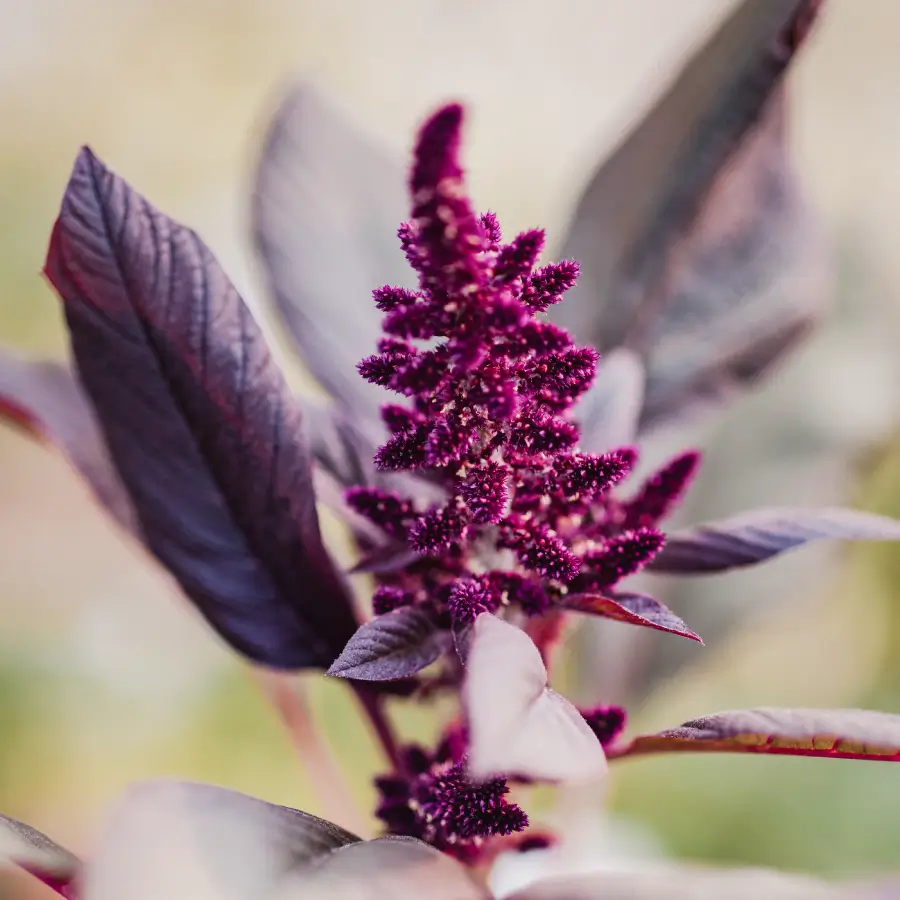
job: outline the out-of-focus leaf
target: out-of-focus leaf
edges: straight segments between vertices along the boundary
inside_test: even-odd
[[[270,895],[290,871],[361,839],[333,824],[303,812],[275,805],[232,791],[204,784],[163,780],[138,785],[125,794],[109,816],[95,852],[84,871],[83,900],[159,900],[163,898],[201,900],[259,900]]]
[[[853,900],[857,895],[847,888],[804,876],[761,869],[708,869],[686,866],[673,867],[668,865],[632,871],[599,872],[581,875],[565,876],[540,881],[508,896],[507,900],[760,900]]]
[[[421,900],[426,897],[430,900],[491,900],[489,892],[470,875],[463,866],[450,857],[415,839],[402,837],[386,837],[349,846],[293,873],[273,896],[272,900],[305,900],[310,897],[325,900]]]
[[[677,728],[650,735],[640,736],[622,747],[606,751],[611,758],[661,752],[723,752],[772,754],[867,760],[900,761],[900,716],[876,711],[853,709],[794,709],[760,708],[718,713],[690,721]]]
[[[360,627],[328,671],[327,675],[366,681],[392,681],[410,676],[436,661],[450,645],[450,638],[447,631],[439,629],[436,619],[430,611],[417,607],[403,607],[375,618]]]
[[[563,782],[587,781],[601,777],[606,771],[605,757],[600,743],[575,707],[564,698],[547,687],[547,672],[537,647],[525,632],[490,614],[482,614],[476,619],[468,651],[463,696],[468,718],[469,748],[469,772],[474,779],[485,780],[496,775],[517,775],[539,780]]]
[[[0,815],[0,867],[16,866],[27,871],[58,892],[65,893],[65,889],[79,874],[81,864],[77,857],[34,828],[15,819]]]
[[[651,571],[684,574],[718,572],[755,564],[811,542],[828,539],[880,541],[900,540],[900,521],[869,513],[839,508],[825,508],[814,510],[771,508],[752,511],[732,518],[693,527],[668,534],[665,546],[646,568]]]
[[[122,527],[135,534],[138,530],[137,518],[127,493],[113,464],[96,416],[84,391],[74,374],[67,366],[56,362],[29,360],[0,347],[0,415],[13,421],[34,436],[55,446],[87,482],[97,498]]]
[[[384,391],[362,380],[355,364],[374,351],[381,333],[380,314],[372,300],[372,290],[385,283],[408,284],[411,276],[396,239],[397,228],[408,213],[403,169],[360,133],[311,84],[301,83],[290,92],[276,113],[263,148],[256,175],[252,211],[254,237],[272,293],[306,366],[324,387],[355,417],[380,429],[378,410]]]
[[[814,17],[821,0],[743,0],[686,65],[664,95],[597,171],[578,204],[563,253],[582,262],[580,282],[552,314],[582,342],[595,344],[601,351],[622,345],[639,351],[647,363],[647,385],[641,427],[645,430],[689,409],[697,401],[706,406],[759,378],[801,338],[819,317],[827,289],[822,241],[803,200],[789,161],[783,97],[783,78]]]
[[[147,545],[176,578],[203,615],[233,647],[253,660],[281,669],[329,665],[356,628],[348,590],[321,542],[302,415],[252,316],[211,253],[195,233],[164,216],[85,149],[78,155],[51,239],[45,271],[62,298],[79,376],[97,413],[112,459],[131,497]]]
[[[688,628],[685,623],[662,603],[647,595],[635,593],[617,593],[611,596],[585,593],[566,596],[561,602],[564,607],[575,611],[600,616],[618,621],[654,629],[686,637],[702,644],[701,637]]]
[[[640,357],[634,352],[625,348],[618,348],[602,358],[594,383],[575,408],[575,415],[581,423],[582,431],[580,445],[586,451],[593,453],[603,453],[632,444],[635,440],[643,403],[644,387],[644,371]]]
[[[404,568],[420,558],[420,554],[413,550],[407,545],[397,542],[392,542],[369,553],[356,563],[351,570],[354,573],[387,573],[397,571]]]

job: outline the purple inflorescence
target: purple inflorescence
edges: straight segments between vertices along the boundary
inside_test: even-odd
[[[373,291],[374,302],[383,315],[383,335],[374,354],[359,362],[360,375],[398,395],[380,411],[389,435],[375,455],[375,467],[386,472],[417,471],[444,495],[426,506],[384,489],[354,488],[347,494],[348,505],[379,527],[390,539],[420,555],[376,576],[373,610],[379,615],[413,604],[428,606],[445,628],[469,625],[482,613],[513,607],[525,616],[540,617],[559,609],[566,593],[609,588],[637,571],[663,546],[657,521],[678,502],[697,464],[697,454],[684,454],[648,480],[631,500],[619,500],[613,492],[634,467],[638,454],[632,446],[597,455],[579,451],[580,430],[570,411],[593,382],[599,355],[593,348],[575,346],[567,332],[542,317],[576,282],[579,265],[569,260],[537,267],[546,240],[543,230],[528,230],[505,243],[495,213],[475,214],[465,193],[459,155],[462,108],[450,104],[424,125],[416,146],[410,184],[412,215],[398,230],[401,247],[419,282],[416,291],[385,285]],[[378,814],[394,833],[415,835],[441,847],[468,854],[484,838],[519,831],[528,823],[524,813],[505,799],[505,780],[476,786],[466,782],[463,753],[409,748],[397,773],[379,781],[383,800]],[[611,741],[625,720],[619,708],[602,708],[584,714],[602,742]],[[448,684],[460,675],[448,662]]]
[[[524,830],[528,824],[528,817],[521,808],[506,799],[509,789],[505,780],[498,778],[478,785],[467,781],[464,758],[459,758],[451,740],[444,739],[433,754],[414,744],[402,749],[400,770],[391,775],[375,779],[381,798],[375,815],[385,823],[389,833],[416,837],[467,861],[476,857],[485,838],[509,835]]]

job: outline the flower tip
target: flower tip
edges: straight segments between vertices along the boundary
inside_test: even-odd
[[[411,179],[411,187],[414,194],[423,189],[433,189],[443,177],[460,173],[456,162],[463,116],[463,107],[458,103],[451,103],[439,109],[425,122],[420,131],[414,155],[415,159]]]

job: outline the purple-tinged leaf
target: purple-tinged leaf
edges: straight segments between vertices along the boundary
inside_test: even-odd
[[[604,453],[634,443],[643,405],[644,389],[644,371],[640,356],[627,348],[619,348],[602,357],[593,384],[578,403],[574,410],[575,417],[580,421],[582,430],[580,444],[582,450],[597,454]]]
[[[491,900],[491,894],[459,862],[423,842],[411,837],[390,836],[350,845],[293,872],[271,900],[306,900],[313,897],[322,900],[369,900],[376,897],[385,900],[465,900]]]
[[[74,374],[67,366],[55,362],[29,360],[4,349],[0,349],[0,415],[16,423],[33,436],[54,445],[86,481],[101,504],[123,528],[132,533],[139,532],[136,515],[129,497],[113,464],[96,416],[84,391]]]
[[[900,762],[900,716],[876,711],[853,709],[796,709],[760,708],[718,713],[690,721],[677,728],[650,735],[639,736],[621,747],[608,750],[609,758],[668,752],[719,752],[752,753]]]
[[[530,779],[559,782],[577,782],[597,779],[606,773],[606,762],[602,746],[577,709],[565,699],[547,687],[547,671],[536,646],[527,633],[486,612],[476,619],[469,647],[463,695],[468,721],[470,775],[479,782],[495,776],[522,776]]]
[[[403,169],[372,143],[313,86],[302,82],[292,89],[275,114],[261,154],[256,175],[252,211],[255,242],[274,298],[307,368],[347,411],[382,434],[377,410],[384,397],[380,389],[360,379],[355,364],[374,351],[381,332],[381,316],[371,296],[377,285],[407,283],[412,276],[396,239],[397,228],[407,212]]]
[[[449,647],[450,639],[447,631],[439,629],[435,616],[428,610],[415,606],[401,608],[378,616],[360,627],[328,671],[327,675],[366,681],[389,681],[409,677],[436,661]]]
[[[329,665],[356,627],[347,586],[330,559],[320,537],[308,450],[300,410],[251,315],[211,253],[196,235],[159,212],[85,148],[78,155],[51,239],[45,272],[62,298],[79,376],[99,419],[112,459],[132,500],[146,544],[175,577],[202,614],[235,649],[259,663],[287,669]]]
[[[629,871],[602,871],[579,875],[558,876],[539,881],[507,896],[507,900],[761,900],[863,900],[862,896],[849,886],[832,884],[807,876],[761,869],[717,869],[698,866],[662,864]]]
[[[146,782],[128,791],[116,804],[101,834],[96,851],[85,867],[82,900],[159,900],[163,898],[190,898],[194,900],[255,900],[272,895],[290,872],[340,848],[359,841],[358,837],[331,823],[308,814],[210,785],[164,780]]]
[[[582,262],[580,282],[550,315],[570,330],[579,342],[593,343],[601,352],[622,345],[640,352],[648,368],[642,431],[689,410],[697,401],[704,407],[759,379],[798,342],[820,316],[829,275],[821,237],[803,199],[790,162],[784,106],[784,77],[814,18],[821,0],[743,0],[688,62],[658,102],[597,171],[579,202],[562,254]]]
[[[0,867],[18,867],[28,872],[57,892],[66,896],[68,887],[78,877],[81,867],[79,859],[38,830],[15,819],[0,815]]]
[[[647,595],[636,593],[616,593],[610,596],[588,593],[568,595],[561,600],[561,605],[569,610],[603,617],[626,623],[650,628],[682,636],[703,644],[701,637],[687,627],[685,623],[662,603]]]
[[[655,572],[686,574],[719,572],[755,564],[811,542],[829,540],[900,541],[900,521],[869,513],[839,508],[810,509],[770,508],[756,510],[731,518],[692,527],[668,534],[665,546],[646,568]]]

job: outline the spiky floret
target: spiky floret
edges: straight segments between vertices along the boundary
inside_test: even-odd
[[[700,451],[690,450],[675,457],[645,481],[636,495],[624,505],[625,515],[622,527],[629,529],[654,526],[677,506],[692,481],[701,460]]]

